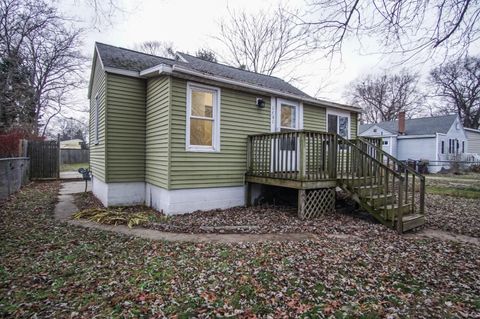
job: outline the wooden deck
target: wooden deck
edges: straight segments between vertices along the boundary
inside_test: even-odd
[[[331,198],[333,189],[338,186],[348,192],[362,207],[387,226],[396,227],[399,232],[424,224],[424,206],[425,180],[423,176],[417,173],[390,155],[382,151],[379,139],[363,139],[347,140],[335,134],[312,131],[296,131],[290,132],[269,133],[249,136],[247,150],[247,166],[246,179],[247,185],[246,202],[251,203],[251,183],[285,187],[298,190],[298,198],[299,216],[315,216],[314,210],[323,212],[332,208]],[[321,205],[330,205],[328,209]]]

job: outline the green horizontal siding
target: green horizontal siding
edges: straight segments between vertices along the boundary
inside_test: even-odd
[[[183,80],[172,77],[171,104],[171,112],[170,189],[233,186],[240,186],[244,184],[244,176],[246,169],[246,149],[247,135],[261,133],[270,131],[270,97],[263,96],[266,103],[265,108],[261,109],[255,106],[256,98],[261,96],[236,91],[231,89],[221,88],[220,125],[220,152],[203,153],[199,152],[189,152],[185,151],[186,119],[186,97],[187,83]]]
[[[350,130],[351,134],[350,138],[352,138],[352,139],[357,137],[358,119],[358,113],[351,112],[350,116],[351,118],[350,123],[351,127]]]
[[[326,131],[326,108],[307,104],[303,104],[304,129],[309,130],[322,131]]]
[[[106,174],[105,173],[105,148],[106,143],[105,128],[105,110],[106,100],[105,89],[106,85],[105,74],[100,62],[100,58],[98,57],[95,62],[93,71],[92,86],[90,100],[89,134],[90,148],[90,167],[93,175],[100,180],[105,181]],[[98,133],[98,144],[95,143],[95,109],[96,99],[97,95],[99,99],[99,113],[98,124],[99,128]]]
[[[147,182],[159,187],[168,188],[169,156],[169,116],[170,94],[170,77],[166,76],[150,79],[147,83],[146,108],[146,171],[145,178]]]
[[[123,76],[107,73],[107,146],[106,150],[107,154],[107,182],[124,182],[145,181],[145,175],[145,80]]]

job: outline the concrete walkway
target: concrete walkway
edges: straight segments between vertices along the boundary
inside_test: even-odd
[[[65,180],[76,180],[83,179],[82,174],[81,174],[77,171],[63,171],[65,172],[60,172],[60,179]]]
[[[58,197],[58,202],[54,211],[54,215],[57,220],[73,225],[113,232],[130,236],[135,236],[152,240],[159,240],[183,242],[235,243],[246,242],[292,241],[317,240],[322,237],[343,240],[360,240],[359,236],[344,234],[330,234],[318,235],[310,233],[283,233],[261,234],[194,234],[165,232],[143,228],[129,228],[123,225],[105,225],[92,222],[85,220],[73,220],[71,215],[79,210],[74,203],[74,199],[73,194],[83,192],[85,188],[85,181],[77,181],[75,182],[63,182]],[[406,234],[403,237],[416,239],[423,238],[428,238],[435,239],[480,245],[480,239],[432,229],[425,229],[416,233]],[[87,191],[91,191],[91,184],[89,181]]]

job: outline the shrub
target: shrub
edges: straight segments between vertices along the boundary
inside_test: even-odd
[[[471,172],[478,173],[480,173],[480,164],[474,164],[470,166],[470,168]]]
[[[147,213],[143,212],[133,213],[126,212],[119,209],[104,209],[95,208],[91,209],[87,209],[73,214],[73,219],[86,219],[95,222],[103,224],[112,225],[127,225],[130,229],[134,226],[143,224],[149,221],[149,217]]]

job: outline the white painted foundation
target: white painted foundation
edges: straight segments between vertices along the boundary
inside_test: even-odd
[[[146,204],[169,215],[187,213],[199,210],[224,209],[232,207],[245,205],[245,186],[233,187],[207,188],[191,189],[168,190],[146,183]]]
[[[223,209],[232,207],[245,205],[245,186],[231,187],[205,188],[193,189],[166,190],[148,183],[139,182],[121,183],[106,183],[94,177],[92,179],[92,190],[96,197],[102,202],[104,206],[129,205],[145,204],[169,215],[176,214],[188,213],[199,210]]]
[[[143,204],[145,203],[145,182],[134,182],[112,183],[106,183],[94,177],[92,179],[92,191],[95,195],[102,203],[106,207],[111,206],[126,205],[124,206]]]

